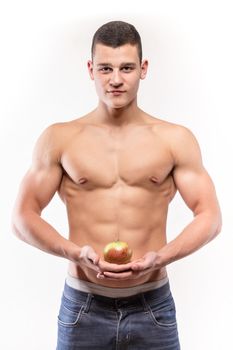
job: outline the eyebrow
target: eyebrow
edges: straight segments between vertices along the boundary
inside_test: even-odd
[[[124,62],[119,65],[121,66],[127,66],[136,67],[136,63],[132,62]],[[96,65],[99,67],[107,66],[111,67],[114,66],[110,63],[100,63]]]

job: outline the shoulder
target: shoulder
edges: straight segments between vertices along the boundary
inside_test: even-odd
[[[155,117],[150,116],[151,118],[151,123],[153,130],[162,133],[166,134],[170,134],[173,136],[178,137],[180,136],[191,137],[194,135],[193,134],[190,129],[182,125],[170,122],[171,121],[166,121],[166,120]]]
[[[169,149],[175,164],[179,163],[183,161],[190,161],[194,160],[201,159],[201,152],[199,144],[197,138],[191,130],[185,126],[166,121],[158,118],[153,118],[155,119],[152,124],[152,128],[155,134],[167,147]]]
[[[54,123],[48,126],[42,131],[42,135],[57,138],[55,137],[64,136],[72,136],[72,134],[73,134],[80,131],[83,127],[83,126],[79,121],[79,119],[74,119],[76,120],[72,120],[64,122],[60,122]]]
[[[169,141],[170,152],[171,152],[174,161],[174,165],[195,165],[199,164],[201,167],[202,160],[201,150],[197,139],[193,132],[187,127],[181,125],[173,124],[167,130],[166,136]]]
[[[182,125],[161,119],[145,113],[147,119],[147,123],[151,126],[153,131],[158,134],[162,137],[164,136],[165,138],[170,137],[170,140],[175,142],[178,141],[178,142],[185,139],[186,140],[196,140],[196,139],[192,131],[188,128]]]
[[[60,122],[54,123],[46,127],[45,128],[41,133],[38,139],[40,142],[40,140],[47,143],[47,142],[55,144],[58,143],[62,143],[68,140],[72,137],[77,133],[78,133],[83,129],[84,125],[80,124],[78,119],[77,119],[65,122]]]
[[[185,126],[167,121],[162,119],[156,118],[151,116],[151,122],[152,130],[157,134],[162,137],[163,137],[170,143],[177,143],[184,142],[193,141],[197,141],[196,138],[191,130]]]
[[[39,157],[55,159],[59,160],[65,148],[69,141],[74,137],[84,128],[78,121],[78,119],[70,121],[54,123],[46,127],[41,133],[36,141],[34,148],[34,156]]]

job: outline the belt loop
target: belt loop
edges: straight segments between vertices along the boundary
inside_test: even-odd
[[[144,295],[144,293],[141,293],[141,300],[144,311],[144,312],[148,312],[149,311],[149,307]]]
[[[91,303],[93,298],[93,295],[89,293],[88,293],[85,305],[84,307],[84,311],[82,312],[87,313],[88,313],[90,308]]]

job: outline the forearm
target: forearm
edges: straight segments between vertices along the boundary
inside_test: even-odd
[[[221,219],[220,214],[215,216],[204,213],[195,216],[195,217],[191,223],[185,227],[183,231],[173,240],[167,244],[157,252],[158,256],[158,263],[159,267],[165,266],[172,262],[180,259],[191,254],[206,244],[210,241],[220,232],[221,224]]]
[[[39,249],[51,254],[68,259],[68,260],[77,261],[80,253],[81,248],[72,242],[68,240],[62,236],[48,223],[39,215],[35,212],[31,211],[28,211],[23,213],[14,215],[12,224],[13,230],[17,237],[29,244],[38,248]]]

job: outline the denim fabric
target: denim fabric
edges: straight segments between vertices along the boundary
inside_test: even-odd
[[[102,349],[111,350],[137,350],[141,349],[168,350],[180,350],[177,327],[175,305],[168,283],[157,289],[126,298],[111,298],[82,292],[72,288],[65,283],[58,318],[58,331],[57,350],[80,350],[84,349],[93,350],[98,350]]]

